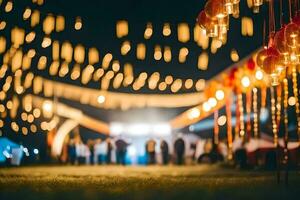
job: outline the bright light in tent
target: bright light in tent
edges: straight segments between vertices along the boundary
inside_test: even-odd
[[[130,145],[128,148],[128,154],[131,158],[132,157],[136,156],[137,152],[136,148],[134,146]]]
[[[163,136],[167,136],[171,134],[171,128],[169,124],[162,123],[160,124],[148,124],[144,123],[130,124],[114,123],[110,123],[110,131],[112,136],[118,136],[120,135],[137,137],[146,136],[159,136],[159,137]]]

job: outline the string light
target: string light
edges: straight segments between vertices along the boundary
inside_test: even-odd
[[[277,129],[276,112],[276,105],[275,94],[274,87],[270,87],[271,99],[271,113],[272,125],[272,129],[274,140],[274,144],[276,148],[278,144],[278,134]]]
[[[258,127],[258,109],[257,96],[257,92],[258,92],[257,88],[253,88],[252,90],[253,94],[253,127],[254,137],[257,138],[258,138],[259,134]]]
[[[239,112],[240,117],[239,122],[240,120],[239,129],[239,133],[242,138],[245,134],[244,116],[243,98],[242,94],[240,92],[238,95]]]
[[[198,118],[200,115],[201,114],[199,109],[197,108],[193,108],[193,110],[192,108],[188,114],[188,118],[192,120],[193,119]]]
[[[300,110],[299,95],[297,79],[297,71],[296,66],[293,66],[292,69],[292,76],[293,90],[295,101],[295,107],[296,115],[297,117],[296,116],[297,131],[299,143],[300,143]]]
[[[105,96],[103,95],[99,95],[97,99],[98,103],[101,104],[105,102]]]
[[[77,17],[75,23],[74,28],[76,29],[74,30],[78,30],[82,29],[82,22],[81,17]]]
[[[219,100],[223,100],[225,95],[223,91],[224,90],[217,90],[215,94],[215,95],[218,101]]]

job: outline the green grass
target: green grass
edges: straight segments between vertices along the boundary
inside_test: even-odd
[[[247,199],[299,199],[300,195],[300,172],[291,172],[289,186],[287,187],[282,183],[278,185],[276,182],[275,172],[249,171],[242,171],[230,169],[222,169],[217,166],[191,166],[177,167],[173,166],[163,167],[159,166],[147,167],[98,166],[62,166],[40,167],[5,168],[0,169],[0,199],[6,200],[15,199],[36,199],[40,200],[57,199],[67,200],[84,199],[141,199],[145,200],[168,199],[223,199],[227,200],[236,199],[242,200]]]

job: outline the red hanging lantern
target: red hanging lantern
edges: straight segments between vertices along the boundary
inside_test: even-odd
[[[253,59],[254,58],[250,58],[247,62],[247,68],[251,71],[253,71],[255,68],[255,63]]]

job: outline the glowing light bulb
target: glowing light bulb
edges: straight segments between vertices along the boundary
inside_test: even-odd
[[[205,112],[209,112],[211,108],[210,104],[208,102],[204,102],[203,105],[203,109]]]
[[[258,80],[262,80],[264,76],[262,71],[261,70],[257,70],[255,74],[256,79]]]
[[[105,96],[101,95],[99,96],[98,96],[97,100],[99,104],[101,104],[105,102]]]
[[[218,101],[219,100],[223,100],[225,95],[224,96],[224,92],[221,90],[217,90],[216,93],[216,95],[215,95]]]
[[[246,88],[250,86],[250,80],[248,76],[244,76],[241,80],[241,82],[244,88],[245,87]]]
[[[198,108],[194,108],[191,110],[190,111],[188,114],[188,118],[190,119],[194,119],[199,117],[200,115],[200,110]]]
[[[213,97],[212,97],[208,99],[208,103],[210,106],[211,107],[215,107],[217,104],[217,100]]]

